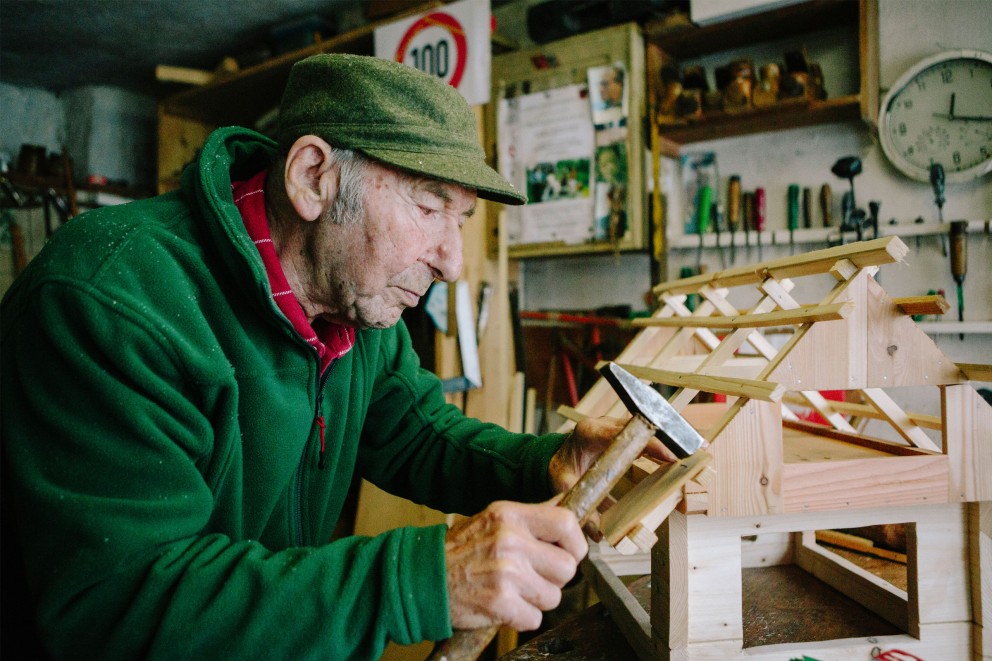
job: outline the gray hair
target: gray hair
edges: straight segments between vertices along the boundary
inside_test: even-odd
[[[361,153],[353,150],[331,147],[332,160],[339,165],[339,181],[338,192],[332,204],[327,213],[327,219],[336,224],[355,224],[359,222],[365,211],[364,199],[368,188],[368,170],[373,160]]]

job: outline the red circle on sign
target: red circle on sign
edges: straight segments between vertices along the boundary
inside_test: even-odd
[[[450,85],[457,88],[465,70],[467,57],[467,44],[464,30],[458,21],[449,14],[441,12],[435,12],[422,17],[411,25],[400,41],[396,54],[396,61],[403,63],[408,45],[416,35],[425,29],[432,27],[440,27],[446,30],[453,38],[457,51],[454,71],[450,81]]]

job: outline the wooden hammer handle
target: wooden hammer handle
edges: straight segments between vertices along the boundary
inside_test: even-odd
[[[638,415],[634,415],[609,446],[575,484],[566,493],[558,505],[574,513],[579,521],[583,526],[599,504],[609,493],[633,462],[642,454],[655,431],[654,427]],[[487,628],[472,630],[457,630],[451,638],[437,644],[427,661],[475,661],[498,632],[499,625]]]

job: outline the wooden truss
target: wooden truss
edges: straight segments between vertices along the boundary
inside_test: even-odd
[[[992,580],[992,409],[966,381],[992,379],[989,366],[955,364],[916,326],[911,314],[941,312],[947,307],[940,297],[890,298],[875,278],[880,265],[901,262],[909,250],[897,237],[888,237],[661,284],[655,288],[661,307],[616,360],[643,380],[673,389],[669,401],[711,443],[708,449],[676,464],[663,466],[642,457],[601,509],[605,543],[592,551],[588,565],[599,595],[643,659],[779,659],[807,655],[822,661],[867,658],[874,647],[896,647],[927,659],[990,658],[992,644]],[[905,636],[743,648],[741,567],[774,562],[793,562],[898,626]],[[893,523],[906,524],[909,589],[902,591],[817,545],[814,531]],[[600,380],[566,417],[627,415],[610,385]],[[941,417],[903,411],[888,391],[903,386],[933,386]],[[649,613],[627,591],[619,575],[652,574],[652,603]],[[883,421],[892,433],[870,436],[862,433],[864,420]],[[722,395],[726,402],[694,403],[699,392]],[[844,401],[832,401],[821,391],[845,391]],[[802,419],[815,411],[821,423]]]

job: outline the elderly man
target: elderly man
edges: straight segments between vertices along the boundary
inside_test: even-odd
[[[5,296],[2,311],[3,591],[4,645],[39,643],[53,656],[96,658],[378,658],[388,640],[406,643],[447,638],[453,630],[501,623],[532,630],[556,603],[587,548],[574,516],[547,501],[575,481],[620,427],[614,421],[590,421],[570,435],[526,436],[466,417],[444,401],[437,378],[420,368],[399,315],[418,302],[434,280],[454,280],[462,266],[460,229],[472,216],[478,197],[518,205],[524,198],[484,163],[471,110],[452,88],[397,63],[360,56],[318,55],[296,64],[284,94],[277,142],[240,127],[216,130],[183,175],[181,191],[87,214],[64,226]],[[356,476],[437,509],[474,515],[457,526],[399,529],[374,538],[332,538],[349,486]]]

